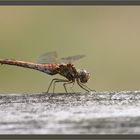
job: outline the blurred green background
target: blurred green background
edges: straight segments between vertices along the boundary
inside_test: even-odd
[[[57,51],[59,56],[62,57],[80,54],[85,54],[88,56],[74,63],[78,69],[85,69],[89,71],[91,75],[91,78],[87,84],[89,87],[98,91],[109,91],[132,90],[140,90],[140,67],[139,63],[140,57],[140,6],[18,6],[0,6],[0,58],[11,58],[19,60],[30,61],[36,62],[38,56],[46,52]],[[39,92],[46,91],[52,78],[61,77],[59,76],[52,76],[33,70],[5,65],[0,66],[0,93]],[[56,88],[56,92],[65,92],[61,84],[58,84]],[[74,90],[79,91],[83,91],[75,84]]]

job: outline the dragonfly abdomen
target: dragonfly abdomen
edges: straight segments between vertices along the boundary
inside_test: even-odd
[[[53,75],[58,74],[59,66],[58,64],[37,64],[38,66],[38,70],[48,74]]]
[[[27,68],[34,69],[48,74],[53,75],[59,73],[57,71],[58,65],[56,64],[39,64],[28,62],[22,61],[11,59],[0,59],[0,63],[3,64],[11,65]]]
[[[23,67],[28,68],[32,68],[33,70],[36,66],[35,65],[35,63],[28,62],[20,61],[12,59],[0,59],[0,63],[3,64],[11,65]]]

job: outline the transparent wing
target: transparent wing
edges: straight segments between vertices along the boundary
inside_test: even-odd
[[[56,51],[52,51],[54,52],[49,52],[45,53],[39,57],[37,63],[44,64],[51,64],[60,63],[58,64],[63,63],[71,63],[82,58],[86,56],[86,55],[81,54],[83,55],[77,55],[66,57],[65,57],[58,59],[58,56]]]
[[[78,55],[66,57],[60,59],[61,62],[64,63],[71,63],[82,58],[86,56],[86,55],[81,54],[83,55]]]
[[[37,63],[44,64],[51,64],[58,63],[58,57],[56,52],[54,50],[53,52],[49,52],[45,53],[38,58]]]

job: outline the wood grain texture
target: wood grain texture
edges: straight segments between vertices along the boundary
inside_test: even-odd
[[[35,94],[28,93],[24,94],[0,94],[0,112],[1,116],[0,123],[0,134],[140,134],[140,91],[123,91],[121,92],[102,92],[80,93],[60,93],[54,94],[50,97],[51,94],[45,94],[41,93]]]

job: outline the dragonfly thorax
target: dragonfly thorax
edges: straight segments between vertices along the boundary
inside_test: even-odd
[[[80,82],[85,83],[89,80],[90,76],[89,72],[88,72],[85,70],[79,70],[78,74],[79,72],[79,76]]]

